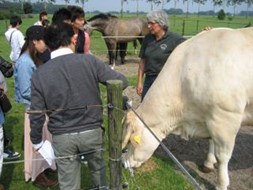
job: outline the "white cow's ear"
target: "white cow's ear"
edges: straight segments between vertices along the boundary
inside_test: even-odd
[[[131,134],[133,133],[133,129],[132,128],[130,119],[126,116],[125,117],[123,120],[123,126],[122,141],[122,149],[126,147],[130,139]]]

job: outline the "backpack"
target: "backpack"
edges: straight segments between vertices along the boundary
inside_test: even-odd
[[[76,53],[84,53],[85,40],[85,36],[84,31],[83,31],[79,29],[78,34],[78,36],[76,46]]]
[[[2,57],[0,55],[0,70],[4,76],[5,77],[9,78],[12,77],[14,70],[12,63],[11,63],[7,61]]]

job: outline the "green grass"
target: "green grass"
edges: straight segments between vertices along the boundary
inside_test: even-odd
[[[151,159],[156,166],[153,170],[142,172],[140,171],[136,172],[135,176],[131,177],[128,171],[123,170],[122,178],[122,182],[127,182],[129,185],[129,189],[133,190],[137,189],[146,190],[163,190],[167,189],[176,190],[190,190],[194,189],[182,175],[177,172],[175,172],[174,165],[170,159],[153,156]],[[252,21],[252,18],[247,19],[238,17],[233,19],[232,21],[218,21],[213,17],[190,17],[188,18],[175,16],[171,16],[170,19],[171,31],[181,33],[182,29],[182,23],[185,22],[186,27],[185,31],[187,35],[193,35],[200,31],[206,26],[219,27],[227,27],[228,25],[234,28],[241,27]],[[24,113],[23,106],[14,102],[14,86],[13,77],[7,80],[9,89],[8,94],[11,100],[13,107],[11,111],[6,116],[5,128],[12,141],[12,146],[14,149],[22,154],[20,160],[23,160],[23,119]],[[23,169],[24,166],[22,162],[20,163],[4,165],[2,175],[0,179],[0,183],[5,185],[6,189],[15,190],[36,190],[40,188],[34,186],[30,183],[26,183],[24,180]],[[0,55],[9,60],[9,56],[10,48],[4,36],[8,21],[0,20]],[[104,42],[99,33],[94,33],[91,38],[91,51],[96,55],[106,54],[107,50]],[[89,176],[87,176],[87,166],[82,166],[82,186],[84,189],[88,189],[89,181]],[[34,18],[24,19],[21,28],[22,33],[37,20],[37,15]],[[129,85],[135,86],[136,84],[137,76],[127,78],[129,81]],[[102,88],[102,98],[105,103],[106,101],[106,91],[104,87]],[[105,156],[108,165],[108,152],[107,150]],[[106,115],[104,123],[107,129],[107,118]],[[106,134],[106,142],[108,143],[108,134]],[[129,46],[131,52],[133,46]],[[109,167],[107,167],[107,172],[109,172]],[[198,23],[198,28],[196,27],[196,23]],[[53,188],[58,190],[58,187]],[[108,150],[108,144],[106,149]]]

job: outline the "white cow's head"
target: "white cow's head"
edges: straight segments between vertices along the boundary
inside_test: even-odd
[[[158,146],[159,144],[157,140],[155,138],[148,130],[135,114],[135,113],[131,111],[126,114],[126,115],[123,126],[123,139],[122,148],[128,147],[128,151],[127,152],[123,154],[123,163],[125,167],[138,167],[144,162],[148,160],[152,155],[155,150]]]

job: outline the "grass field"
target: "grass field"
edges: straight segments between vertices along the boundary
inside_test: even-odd
[[[5,128],[12,141],[12,146],[15,150],[20,152],[21,154],[20,162],[13,164],[4,163],[2,175],[0,179],[0,183],[5,185],[5,188],[11,190],[35,190],[40,189],[32,184],[24,182],[23,168],[24,166],[22,161],[23,159],[23,116],[24,111],[22,105],[15,103],[14,98],[14,86],[13,77],[7,80],[9,89],[8,94],[11,100],[13,107],[11,111],[6,116]],[[154,170],[150,171],[148,170],[144,172],[140,171],[136,172],[135,176],[131,177],[127,170],[123,170],[122,178],[122,182],[127,182],[129,185],[129,189],[134,190],[138,189],[143,190],[190,190],[194,189],[182,175],[175,171],[174,165],[170,159],[152,156],[152,161],[156,166]],[[231,21],[218,21],[213,17],[191,17],[187,18],[183,17],[178,17],[170,16],[170,27],[172,31],[182,34],[182,27],[185,22],[185,35],[193,35],[200,31],[206,26],[219,27],[228,27],[237,28],[242,27],[253,21],[252,18],[247,19],[243,18],[235,18]],[[8,21],[0,20],[0,55],[9,60],[9,56],[10,50],[9,45],[4,37],[4,33],[7,29]],[[91,51],[95,54],[106,54],[107,51],[104,43],[99,33],[93,33],[91,40]],[[88,189],[89,181],[89,176],[87,176],[87,167],[83,164],[82,171],[82,188],[86,190]],[[23,32],[37,20],[37,16],[34,18],[23,19],[23,23],[20,30]],[[131,77],[129,80],[130,85],[135,85],[136,81],[136,77]],[[105,102],[106,100],[106,92],[105,88],[102,88],[102,97]],[[107,150],[105,156],[108,164],[108,152]],[[105,126],[107,126],[107,118],[105,115]],[[58,186],[52,189],[59,189]],[[107,137],[106,142],[109,142]],[[92,15],[87,15],[88,17]]]

